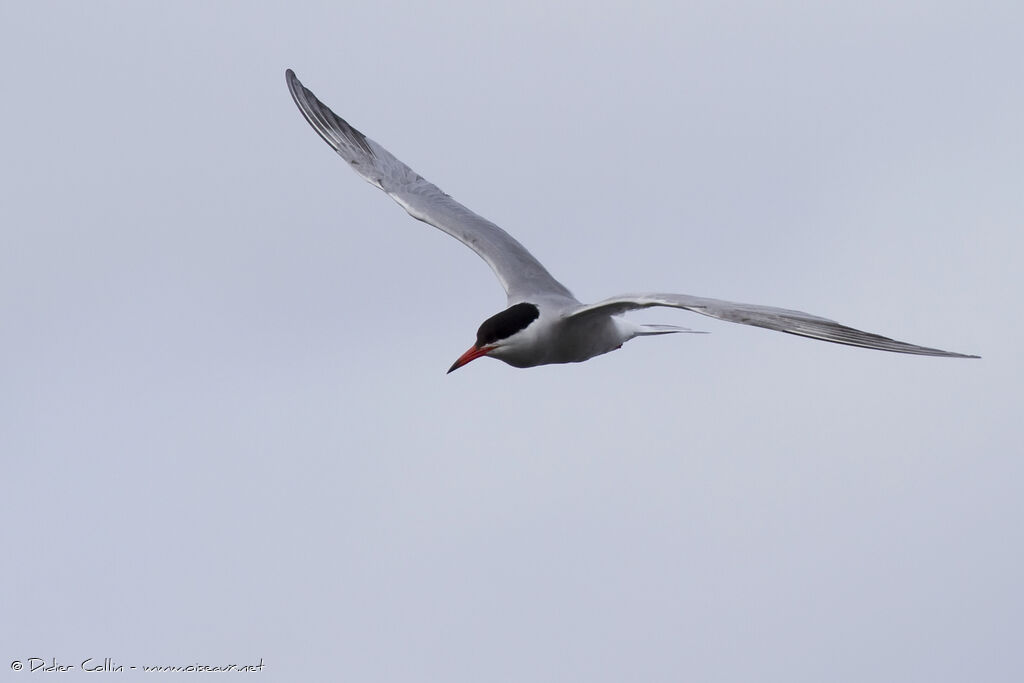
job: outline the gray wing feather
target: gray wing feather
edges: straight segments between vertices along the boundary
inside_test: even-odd
[[[683,309],[726,321],[754,326],[820,340],[864,348],[919,355],[970,358],[980,357],[910,344],[843,325],[832,320],[799,311],[678,294],[636,294],[615,297],[590,305],[582,306],[567,313],[567,317],[601,314],[608,315],[618,315],[631,310],[659,306]]]
[[[290,68],[286,73],[286,80],[293,99],[305,118],[317,133],[362,177],[388,194],[412,216],[437,228],[456,238],[474,251],[492,268],[505,290],[511,303],[542,294],[572,298],[570,291],[552,277],[544,267],[516,240],[496,225],[471,211],[415,172],[377,143],[364,135],[333,112],[297,79]]]

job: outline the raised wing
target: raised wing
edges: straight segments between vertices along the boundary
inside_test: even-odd
[[[544,267],[516,240],[496,225],[471,211],[416,173],[377,143],[368,138],[334,113],[297,79],[290,68],[286,73],[286,80],[292,96],[302,114],[318,134],[362,177],[388,194],[412,216],[453,236],[477,253],[493,270],[507,293],[510,303],[545,294],[572,298],[570,291],[552,277]]]
[[[726,321],[755,326],[819,340],[860,347],[908,354],[965,358],[980,358],[976,356],[957,353],[900,342],[883,336],[858,330],[825,318],[793,310],[677,294],[636,294],[615,297],[570,311],[566,317],[594,315],[617,315],[632,310],[658,306],[684,309]]]

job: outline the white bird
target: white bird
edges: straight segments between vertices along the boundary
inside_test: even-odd
[[[657,306],[683,309],[727,321],[756,326],[820,340],[859,347],[917,355],[969,358],[979,357],[910,344],[852,328],[825,318],[792,310],[670,293],[647,293],[620,295],[592,304],[582,304],[535,259],[517,240],[493,223],[467,209],[330,110],[287,69],[286,80],[293,99],[310,125],[360,176],[389,195],[413,217],[442,230],[472,249],[491,267],[507,294],[508,308],[485,320],[478,329],[476,341],[449,369],[449,373],[479,357],[488,356],[520,368],[546,364],[580,362],[616,349],[635,337],[694,331],[671,325],[638,324],[620,316],[628,311]]]

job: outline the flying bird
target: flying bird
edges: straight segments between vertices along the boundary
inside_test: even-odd
[[[793,310],[671,293],[641,293],[616,296],[591,304],[580,303],[527,249],[497,225],[466,208],[329,109],[288,69],[285,77],[293,99],[308,123],[360,176],[389,195],[414,218],[438,228],[468,246],[491,267],[506,292],[508,307],[481,323],[474,344],[449,367],[449,373],[478,358],[491,357],[520,368],[549,364],[580,362],[614,350],[635,337],[690,332],[688,328],[671,325],[640,324],[622,317],[625,312],[652,307],[667,307],[683,309],[719,319],[835,343],[906,354],[966,358],[979,357],[910,344],[849,327],[825,318]]]

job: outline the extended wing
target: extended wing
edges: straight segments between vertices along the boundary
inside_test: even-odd
[[[632,310],[658,306],[684,309],[726,321],[755,326],[819,340],[860,347],[909,354],[966,358],[978,358],[978,356],[957,353],[901,342],[879,335],[858,330],[825,318],[793,310],[677,294],[652,294],[620,295],[594,304],[582,306],[567,313],[566,317],[584,316],[597,314],[616,315]]]
[[[335,114],[298,80],[290,68],[286,73],[286,80],[293,99],[306,119],[321,137],[365,179],[388,194],[412,216],[451,235],[472,249],[492,268],[505,290],[511,303],[542,294],[551,294],[572,298],[570,291],[552,277],[544,267],[516,240],[496,225],[471,211],[416,173],[378,144],[361,133]]]

